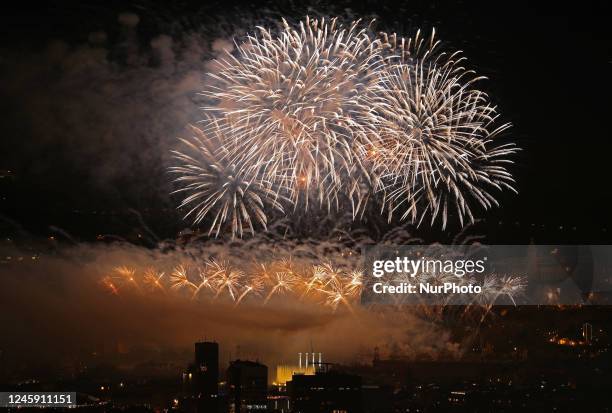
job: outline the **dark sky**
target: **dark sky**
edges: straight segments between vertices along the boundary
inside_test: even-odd
[[[174,1],[162,6],[149,2],[51,2],[41,8],[25,2],[16,9],[3,10],[0,70],[1,117],[0,172],[8,176],[0,179],[0,213],[14,224],[0,223],[1,231],[10,233],[17,224],[45,236],[50,224],[87,236],[104,230],[98,228],[111,222],[122,232],[134,219],[120,217],[130,207],[143,213],[155,231],[168,235],[185,226],[173,209],[174,201],[168,197],[168,177],[164,171],[168,145],[185,124],[199,117],[193,72],[204,71],[206,64],[188,53],[197,49],[206,60],[214,57],[214,40],[277,16],[301,17],[309,8],[322,13],[370,17],[376,15],[380,29],[411,35],[418,26],[428,30],[433,26],[448,48],[464,50],[470,65],[491,79],[481,87],[489,92],[505,120],[513,123],[512,137],[522,149],[514,169],[519,195],[503,195],[501,208],[482,215],[488,221],[484,230],[493,242],[551,242],[611,243],[612,237],[610,174],[612,144],[610,140],[610,14],[605,2],[584,1],[567,4],[560,2],[428,1],[388,2],[382,0],[317,2],[298,6],[284,2],[200,2]],[[100,211],[120,211],[115,215],[99,217]],[[100,59],[96,47],[105,49],[105,59]],[[138,16],[137,25],[129,20],[134,14]]]

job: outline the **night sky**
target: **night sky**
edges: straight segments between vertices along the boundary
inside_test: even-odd
[[[176,201],[168,195],[170,178],[165,171],[169,149],[186,124],[198,120],[198,72],[204,79],[205,63],[214,58],[215,39],[231,40],[230,34],[252,29],[248,26],[280,16],[299,18],[308,12],[307,6],[281,2],[195,2],[177,1],[159,6],[147,1],[121,2],[63,1],[36,7],[26,2],[2,13],[0,104],[0,174],[0,233],[10,235],[18,229],[46,237],[52,224],[86,240],[99,232],[126,232],[138,222],[129,209],[139,211],[153,230],[167,237],[187,226],[174,209]],[[519,195],[503,194],[500,208],[479,215],[487,220],[482,229],[491,242],[606,243],[612,242],[610,109],[612,57],[610,53],[610,12],[599,2],[531,2],[437,1],[390,2],[380,1],[357,1],[311,2],[314,12],[368,18],[376,15],[379,29],[411,36],[418,26],[428,31],[433,25],[448,49],[462,49],[471,67],[491,79],[481,85],[497,104],[504,120],[514,123],[509,136],[522,148],[514,167]],[[136,14],[139,22],[129,21]]]

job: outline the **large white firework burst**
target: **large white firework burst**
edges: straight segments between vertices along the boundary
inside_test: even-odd
[[[485,208],[498,204],[491,190],[512,189],[513,178],[504,166],[509,162],[508,157],[517,150],[513,144],[499,145],[494,139],[511,125],[507,124],[497,125],[498,114],[485,93],[475,88],[474,83],[481,79],[461,66],[462,59],[456,54],[448,57],[443,54],[433,57],[430,48],[422,59],[407,59],[391,65],[383,74],[382,94],[376,105],[375,121],[379,126],[378,157],[384,190],[384,199],[390,219],[396,211],[401,211],[401,218],[420,223],[428,215],[432,223],[439,215],[445,228],[450,210],[456,211],[462,225],[465,219],[473,221],[472,206],[474,202]]]
[[[254,232],[254,221],[265,228],[270,210],[286,211],[291,208],[307,209],[313,201],[327,210],[349,208],[354,220],[362,215],[371,199],[378,201],[390,220],[394,217],[420,224],[427,218],[432,225],[439,218],[445,228],[450,215],[456,215],[461,225],[474,220],[473,207],[488,208],[497,204],[496,191],[513,188],[513,179],[506,167],[517,148],[511,144],[499,144],[497,137],[510,126],[498,123],[497,111],[486,94],[475,87],[481,78],[463,67],[464,61],[459,52],[448,55],[441,50],[433,32],[430,37],[403,38],[385,33],[375,34],[359,20],[343,26],[337,19],[306,19],[293,27],[284,20],[279,30],[260,28],[216,62],[218,70],[211,74],[212,81],[202,93],[212,102],[205,108],[210,115],[195,142],[186,142],[189,151],[174,153],[181,165],[171,169],[178,174],[179,191],[188,193],[181,206],[191,208],[187,214],[197,223],[208,217],[212,220],[211,232],[220,233],[222,224],[228,222],[233,235]]]
[[[381,61],[377,53],[376,43],[371,41],[367,28],[357,21],[344,28],[336,19],[307,19],[294,28],[283,20],[283,27],[277,34],[261,27],[256,35],[248,36],[244,42],[238,45],[235,54],[228,54],[217,62],[219,71],[211,74],[214,84],[202,93],[216,103],[207,108],[218,115],[228,117],[234,126],[231,132],[244,146],[254,150],[258,159],[267,164],[261,171],[266,179],[289,189],[289,197],[295,206],[302,200],[308,208],[309,197],[328,208],[337,207],[340,198],[348,194],[360,204],[362,192],[358,189],[368,174],[357,155],[362,147],[367,146],[373,125],[365,120],[372,109],[371,98],[380,78],[379,73]]]

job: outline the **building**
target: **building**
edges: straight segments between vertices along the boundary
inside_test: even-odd
[[[291,411],[295,413],[362,413],[362,380],[359,376],[328,370],[322,368],[313,375],[295,374],[287,384],[291,405]]]
[[[276,376],[273,384],[276,386],[285,386],[287,382],[291,380],[294,374],[310,375],[314,375],[318,366],[322,365],[322,353],[318,353],[318,358],[316,353],[312,352],[312,353],[299,353],[298,358],[298,365],[286,364],[278,365],[276,369]],[[304,357],[301,356],[304,354]]]
[[[278,365],[276,369],[276,377],[273,384],[277,386],[286,386],[286,383],[292,379],[293,375],[299,374],[300,375],[315,375],[315,365],[309,365],[308,367],[296,365],[282,364],[284,365]]]
[[[219,367],[219,347],[217,342],[197,342],[195,345],[195,358],[194,363],[189,366],[187,370],[183,375],[184,390],[188,397],[188,405],[198,412],[217,412],[219,408],[218,395]]]
[[[267,382],[268,370],[267,366],[257,362],[242,360],[235,360],[230,363],[227,372],[228,402],[230,413],[262,412],[267,410]]]

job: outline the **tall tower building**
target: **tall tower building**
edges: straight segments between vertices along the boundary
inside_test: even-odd
[[[197,400],[197,410],[200,412],[214,412],[218,411],[218,392],[219,370],[219,347],[217,342],[197,342],[195,345],[195,361],[192,367],[192,391],[194,396]]]

